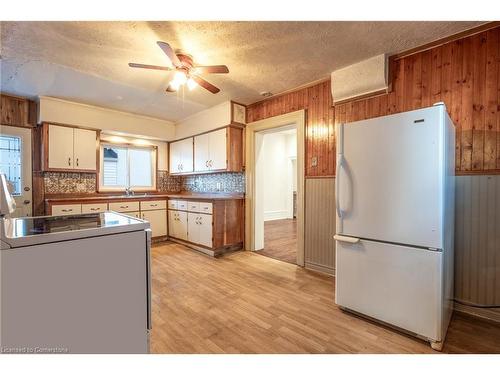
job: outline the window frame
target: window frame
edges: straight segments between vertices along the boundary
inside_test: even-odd
[[[158,146],[152,145],[138,145],[129,143],[100,142],[100,149],[98,181],[98,192],[124,192],[128,186],[106,186],[103,184],[104,176],[104,148],[106,147],[127,148],[127,158],[129,158],[129,149],[146,149],[151,151],[152,186],[130,186],[131,190],[135,192],[157,192],[157,181],[158,159]],[[127,181],[130,181],[130,169],[129,171],[130,163],[127,159]]]

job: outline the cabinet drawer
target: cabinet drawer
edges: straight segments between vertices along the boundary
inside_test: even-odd
[[[164,200],[156,200],[154,201],[141,201],[140,203],[140,207],[141,211],[152,210],[166,209],[166,201]]]
[[[188,204],[188,202],[186,201],[177,201],[177,209],[180,210],[187,210]]]
[[[213,206],[211,202],[200,202],[199,205],[199,211],[203,213],[212,214],[213,210]]]
[[[81,204],[73,204],[71,205],[56,205],[52,206],[52,215],[57,216],[66,215],[70,215],[81,214]]]
[[[81,207],[81,213],[85,214],[88,213],[105,212],[108,208],[108,204],[106,203],[94,203],[90,204],[82,204]]]
[[[132,212],[139,211],[139,202],[137,201],[132,201],[130,202],[110,202],[109,205],[109,210],[119,212]]]
[[[188,211],[193,212],[199,212],[200,208],[200,202],[188,202]]]
[[[168,200],[168,209],[177,209],[178,203],[178,201],[176,200]]]

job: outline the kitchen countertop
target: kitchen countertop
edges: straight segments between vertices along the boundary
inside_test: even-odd
[[[139,194],[130,196],[107,194],[102,194],[72,195],[63,194],[53,195],[46,195],[45,203],[68,202],[90,201],[94,202],[99,201],[110,201],[115,200],[119,201],[128,200],[142,200],[165,199],[172,199],[219,200],[235,200],[244,199],[244,194],[240,193],[178,193],[172,192],[174,193],[149,193],[146,195]]]

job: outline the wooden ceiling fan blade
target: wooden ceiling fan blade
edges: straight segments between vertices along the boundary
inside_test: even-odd
[[[132,63],[127,64],[131,67],[136,68],[140,68],[158,70],[169,71],[173,70],[172,68],[168,67],[159,66],[146,64]]]
[[[209,73],[217,73],[222,74],[229,73],[229,68],[225,65],[215,65],[211,66],[196,66],[195,69],[198,74]]]
[[[204,88],[214,94],[218,93],[221,90],[215,86],[202,78],[196,75],[192,75],[191,78],[200,86]]]
[[[172,48],[168,43],[160,41],[157,41],[158,46],[160,47],[170,60],[172,64],[176,67],[182,67],[181,61],[179,59]]]

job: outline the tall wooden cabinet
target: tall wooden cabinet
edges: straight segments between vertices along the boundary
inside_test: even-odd
[[[43,150],[42,164],[45,171],[66,171],[89,172],[97,172],[98,168],[99,136],[99,131],[95,130],[62,125],[57,125],[45,123],[42,126]]]

